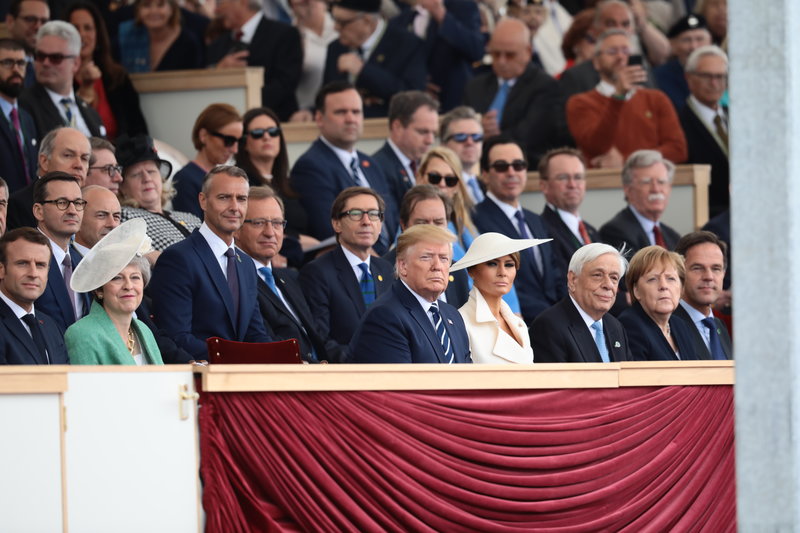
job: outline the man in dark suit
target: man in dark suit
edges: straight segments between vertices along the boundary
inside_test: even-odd
[[[295,92],[302,73],[303,55],[300,35],[297,29],[287,24],[268,19],[261,11],[261,2],[254,0],[227,0],[217,4],[217,13],[228,31],[211,43],[208,48],[208,60],[221,68],[259,66],[264,68],[264,81],[262,89],[262,105],[273,109],[282,121],[287,121],[297,109]]]
[[[25,68],[25,53],[21,44],[10,39],[0,39],[0,109],[5,120],[0,120],[0,175],[5,179],[11,193],[20,190],[35,179],[37,168],[37,146],[38,138],[33,119],[28,112],[18,106],[17,98],[22,90]]]
[[[627,336],[620,322],[608,312],[615,301],[619,282],[626,270],[627,262],[617,250],[603,243],[592,243],[579,248],[571,258],[567,279],[569,295],[553,306],[541,313],[533,323],[530,332],[535,362],[615,362],[632,360]]]
[[[696,231],[681,237],[674,251],[684,256],[685,268],[685,278],[680,306],[673,313],[687,322],[694,346],[694,352],[700,359],[732,359],[733,354],[731,338],[726,327],[722,321],[714,316],[713,309],[723,291],[723,283],[726,267],[726,244],[718,237],[709,231]]]
[[[204,214],[204,223],[186,239],[169,247],[160,255],[149,287],[153,302],[154,321],[161,330],[172,336],[173,340],[196,360],[205,360],[207,356],[206,338],[216,336],[229,340],[249,342],[268,342],[272,340],[266,331],[257,301],[257,280],[252,258],[235,248],[233,235],[242,225],[246,211],[249,182],[245,172],[235,166],[217,166],[206,176],[199,198]]]
[[[280,251],[284,236],[285,214],[283,202],[272,189],[266,186],[250,187],[246,217],[242,226],[234,235],[236,244],[253,259],[258,276],[258,298],[260,310],[266,326],[271,332],[275,340],[297,339],[303,360],[312,363],[327,359],[325,349],[325,340],[318,336],[311,312],[299,284],[291,270],[274,268],[271,262],[273,257]]]
[[[553,241],[557,274],[560,280],[565,280],[569,263],[575,251],[583,245],[599,241],[599,235],[593,226],[581,218],[579,210],[586,193],[586,176],[584,158],[579,150],[565,147],[548,151],[541,159],[539,165],[540,186],[546,201],[542,217]]]
[[[390,185],[396,204],[400,205],[404,195],[416,182],[416,171],[422,157],[435,142],[438,128],[438,103],[425,93],[420,91],[404,91],[393,96],[390,103],[388,119],[389,125],[389,137],[382,147],[372,156],[380,166]]]
[[[106,132],[98,113],[90,106],[76,95],[73,87],[75,75],[80,65],[80,57],[81,39],[75,27],[65,21],[50,21],[39,30],[36,46],[34,66],[37,83],[32,87],[23,91],[20,96],[20,105],[33,116],[40,141],[50,130],[63,126],[72,126],[88,137],[92,136],[105,137]]]
[[[331,220],[339,246],[306,265],[300,272],[300,282],[316,323],[317,334],[326,339],[326,351],[329,362],[349,363],[350,355],[348,349],[353,334],[365,313],[375,300],[386,293],[394,276],[393,266],[385,260],[369,255],[381,230],[384,206],[383,199],[373,189],[353,187],[344,190],[336,198],[330,211]]]
[[[55,321],[38,308],[34,310],[34,303],[44,290],[47,283],[49,263],[51,259],[50,243],[45,235],[31,228],[23,228],[6,233],[0,240],[0,364],[68,364],[69,360],[62,333]]]
[[[727,87],[728,63],[727,55],[719,47],[711,45],[696,49],[688,58],[686,68],[686,78],[691,93],[684,107],[679,113],[679,118],[686,137],[689,155],[687,163],[711,165],[711,182],[709,186],[709,214],[713,217],[723,212],[729,205],[728,108],[719,103]]]
[[[386,205],[381,234],[374,246],[376,252],[383,255],[393,241],[398,227],[397,206],[386,178],[377,163],[367,155],[355,149],[355,145],[361,135],[363,128],[362,99],[351,83],[343,82],[334,82],[323,87],[317,96],[315,119],[321,135],[297,161],[291,171],[291,184],[308,214],[309,232],[315,238],[323,240],[334,235],[329,215],[331,206],[339,193],[348,187],[361,186],[372,188],[381,195]]]
[[[331,13],[340,38],[330,43],[328,47],[323,78],[323,85],[335,81],[351,81],[363,97],[365,117],[386,117],[390,99],[398,92],[409,90],[421,90],[425,88],[426,69],[422,41],[414,35],[394,26],[389,26],[379,13],[381,0],[340,0],[333,3]]]
[[[442,111],[449,111],[460,104],[463,93],[463,88],[472,77],[472,64],[481,60],[484,53],[484,44],[480,30],[481,23],[479,11],[476,3],[468,0],[408,0],[399,4],[402,12],[390,20],[389,24],[402,28],[414,34],[423,40],[428,76],[427,90],[436,95],[442,106]]]
[[[427,223],[408,228],[398,239],[397,254],[397,271],[399,278],[388,293],[377,301],[364,317],[363,321],[354,335],[350,347],[354,363],[471,363],[469,340],[462,317],[454,307],[437,299],[446,288],[452,256],[452,242],[457,238],[445,229]]]
[[[488,190],[486,199],[476,206],[473,221],[481,233],[496,232],[512,238],[550,238],[541,217],[521,207],[520,199],[527,182],[527,165],[521,147],[510,139],[500,136],[485,141],[481,164],[483,178]],[[549,242],[522,254],[520,264],[514,284],[519,298],[523,318],[529,326],[540,313],[555,303],[566,291],[565,287],[558,285],[553,247]]]
[[[559,99],[557,82],[543,71],[531,63],[532,53],[530,31],[524,23],[516,19],[504,19],[498,23],[487,46],[488,51],[492,56],[492,71],[477,76],[468,83],[465,90],[463,103],[482,113],[482,125],[486,136],[490,137],[502,133],[508,136],[525,148],[525,154],[532,165],[536,165],[542,154],[550,147],[556,146],[566,129],[558,109]]]

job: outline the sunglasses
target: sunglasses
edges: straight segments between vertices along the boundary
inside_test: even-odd
[[[467,141],[467,139],[471,138],[473,142],[477,143],[482,141],[484,139],[484,135],[481,133],[458,133],[450,135],[446,138],[445,142],[448,142],[452,140],[458,143],[463,143]]]
[[[222,134],[214,131],[209,131],[211,135],[221,139],[225,147],[229,148],[233,146],[241,140],[237,137],[229,135]]]
[[[71,59],[77,57],[74,55],[67,55],[59,53],[48,54],[37,50],[34,53],[34,59],[39,62],[43,63],[48,59],[52,65],[58,65],[62,63],[64,59]]]
[[[499,160],[495,161],[489,165],[492,169],[498,172],[505,172],[511,167],[515,171],[522,171],[528,168],[527,162],[521,159],[517,159],[510,162],[510,163],[504,160]]]
[[[253,139],[260,139],[266,134],[273,138],[280,136],[281,130],[279,126],[275,126],[268,128],[260,128],[251,130],[246,133]]]
[[[443,180],[448,188],[454,187],[458,184],[459,180],[458,176],[452,175],[443,176],[437,172],[426,172],[428,182],[433,185],[437,185]]]

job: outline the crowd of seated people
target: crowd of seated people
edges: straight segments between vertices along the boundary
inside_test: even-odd
[[[731,336],[712,310],[729,303],[728,245],[709,231],[681,236],[660,220],[670,198],[675,163],[712,161],[712,172],[727,171],[727,56],[718,46],[720,0],[699,3],[706,14],[649,15],[641,2],[602,1],[591,7],[592,18],[579,10],[508,9],[522,19],[497,17],[483,36],[478,8],[469,0],[399,6],[393,17],[373,0],[342,0],[327,13],[313,0],[290,4],[298,21],[274,20],[249,0],[230,0],[217,6],[217,26],[167,0],[142,0],[112,13],[78,0],[52,20],[46,1],[13,0],[6,19],[12,38],[0,42],[0,153],[0,309],[0,364],[153,364],[204,361],[207,336],[250,342],[298,338],[304,362],[608,362],[630,360],[731,359]],[[243,111],[225,103],[210,104],[186,129],[198,152],[176,175],[154,146],[127,71],[262,65],[273,90],[262,93],[262,106]],[[617,167],[628,206],[595,226],[580,217],[588,167]],[[281,121],[314,120],[318,139],[291,166]],[[653,71],[669,59],[688,81],[685,102],[672,100],[654,84]],[[366,116],[388,116],[389,135],[383,148],[371,157],[357,149]],[[522,206],[529,170],[538,166],[546,207],[539,215]],[[573,19],[585,24],[564,58],[557,53]],[[716,184],[709,199],[715,213],[727,214],[728,192]],[[303,62],[303,46],[315,53],[315,62]],[[491,65],[476,65],[485,52]],[[297,47],[281,55],[288,40]],[[103,343],[85,344],[93,334]]]

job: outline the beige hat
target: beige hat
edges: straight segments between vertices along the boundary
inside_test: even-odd
[[[144,219],[137,218],[126,221],[111,231],[93,246],[75,268],[69,284],[74,292],[89,292],[102,286],[119,274],[130,262],[134,257],[143,255],[151,250],[151,242],[146,233],[147,225]]]
[[[513,253],[551,241],[553,239],[512,239],[502,234],[493,232],[482,234],[475,239],[464,256],[450,267],[450,272],[470,267],[494,259],[500,258]]]

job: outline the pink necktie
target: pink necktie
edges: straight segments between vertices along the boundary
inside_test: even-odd
[[[24,169],[26,179],[26,183],[30,184],[30,176],[28,167],[26,163],[22,141],[21,128],[17,108],[13,107],[10,113],[10,118],[15,131],[15,134],[17,142],[17,146],[20,154],[22,165]]]

